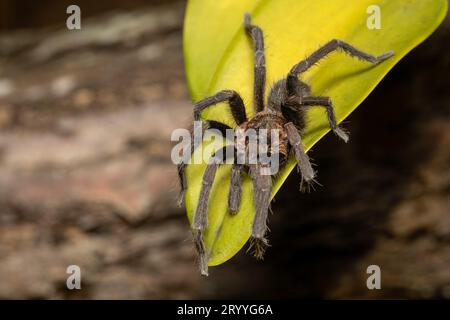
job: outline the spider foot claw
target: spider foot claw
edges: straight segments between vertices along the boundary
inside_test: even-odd
[[[263,237],[255,236],[253,236],[251,240],[250,246],[249,249],[250,251],[253,247],[254,248],[253,253],[254,257],[259,260],[263,260],[266,248],[270,246],[267,239]]]
[[[349,136],[348,132],[340,127],[336,127],[333,131],[336,135],[346,143],[349,141]]]
[[[197,251],[199,255],[200,261],[200,270],[202,275],[204,276],[208,276],[208,256],[207,256],[203,240],[203,234],[202,230],[198,229],[194,231],[194,240]]]
[[[231,208],[230,206],[229,211],[229,213],[234,216],[235,215],[237,214],[238,210],[238,208]]]
[[[312,191],[310,190],[315,190],[315,186],[318,185],[320,185],[317,180],[313,178],[313,179],[308,180],[302,179],[300,185],[300,191],[304,193],[309,193]]]
[[[184,207],[185,202],[184,201],[184,191],[181,191],[176,202],[177,202],[177,207],[181,208]]]
[[[393,56],[394,55],[394,51],[392,50],[389,51],[377,57],[377,63],[379,63]]]
[[[306,165],[299,165],[299,170],[301,174],[302,178],[302,180],[308,183],[312,182],[316,176],[316,173],[310,164]]]
[[[297,165],[298,172],[300,173],[302,180],[302,182],[309,183],[313,181],[316,176],[316,171],[313,169],[310,158],[307,155],[303,161],[299,161]]]
[[[251,17],[249,13],[245,13],[244,16],[244,24],[247,29],[250,25],[251,23]]]

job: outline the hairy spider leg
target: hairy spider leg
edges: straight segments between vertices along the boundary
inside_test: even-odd
[[[201,274],[208,275],[208,255],[205,248],[203,240],[203,232],[207,225],[207,208],[210,191],[213,184],[216,172],[219,165],[212,156],[212,162],[208,164],[204,173],[202,181],[202,185],[200,194],[194,218],[193,228],[194,230],[194,238],[197,250],[200,257],[200,264]]]
[[[297,161],[297,165],[302,177],[302,182],[304,181],[308,183],[312,181],[315,176],[315,172],[313,169],[308,156],[304,150],[300,135],[296,127],[292,122],[287,122],[284,126],[286,130],[288,139],[290,144],[293,148],[295,157]]]
[[[282,106],[283,114],[289,115],[288,120],[294,117],[289,113],[293,113],[297,112],[304,115],[306,111],[305,107],[316,106],[324,107],[326,109],[328,121],[331,129],[337,136],[347,143],[349,139],[348,133],[338,125],[336,119],[332,102],[329,97],[314,96],[300,97],[292,96],[286,101],[289,102]]]
[[[177,203],[179,207],[184,206],[185,193],[187,188],[187,181],[185,171],[187,163],[192,155],[195,149],[194,140],[194,136],[193,127],[191,127],[190,132],[191,139],[190,142],[190,151],[189,158],[185,159],[185,160],[178,164],[178,176],[181,189]],[[216,129],[220,131],[225,138],[226,134],[226,130],[232,128],[227,125],[216,121],[208,120],[202,123],[202,137],[207,129]]]
[[[336,118],[334,112],[334,110],[331,99],[328,97],[306,97],[302,99],[303,106],[318,106],[325,107],[326,109],[329,124],[333,132],[340,138],[347,143],[349,139],[348,133],[343,129],[337,125]]]
[[[235,214],[238,212],[241,200],[241,196],[242,188],[241,190],[242,180],[242,174],[244,167],[242,164],[235,163],[232,167],[231,172],[231,179],[229,195],[228,200],[228,207],[231,214]]]
[[[394,51],[389,51],[379,56],[374,56],[361,51],[349,44],[340,40],[334,39],[329,42],[317,50],[307,58],[292,67],[287,77],[286,87],[288,96],[293,97],[297,97],[298,102],[296,106],[288,106],[303,112],[302,106],[322,106],[326,108],[329,124],[334,133],[345,142],[347,142],[349,138],[347,133],[337,125],[332,103],[330,98],[326,97],[312,97],[307,94],[298,95],[298,92],[305,84],[297,78],[302,73],[306,71],[320,60],[332,52],[341,49],[346,53],[353,57],[376,64],[385,60],[393,55]]]
[[[255,246],[255,250],[254,254],[257,259],[262,259],[264,254],[265,248],[267,247],[268,243],[266,238],[268,214],[270,207],[270,197],[272,189],[272,179],[271,175],[263,175],[261,172],[262,167],[259,165],[250,165],[250,174],[252,179],[255,208],[255,215],[252,228],[252,235],[253,245]]]
[[[208,275],[208,257],[209,255],[205,248],[203,238],[203,232],[208,223],[207,215],[210,192],[216,175],[217,169],[229,153],[227,151],[228,148],[234,148],[234,146],[226,146],[214,152],[216,153],[210,157],[202,179],[202,184],[196,211],[194,215],[193,227],[195,244],[200,257],[200,267],[202,275]]]
[[[259,112],[264,110],[264,98],[266,75],[264,44],[263,32],[260,27],[251,24],[251,18],[249,14],[245,14],[244,21],[244,27],[247,32],[251,37],[253,41],[254,49],[254,101],[255,113]]]
[[[393,56],[394,52],[393,51],[389,51],[379,56],[375,56],[371,55],[359,50],[351,45],[343,41],[337,39],[333,39],[321,47],[304,60],[295,65],[290,71],[287,77],[287,87],[289,95],[293,95],[295,91],[295,86],[297,82],[299,74],[300,74],[306,71],[320,60],[325,57],[332,52],[341,49],[346,53],[353,57],[376,64],[383,61],[392,56]]]
[[[242,99],[238,93],[232,90],[222,90],[214,95],[201,100],[194,104],[194,120],[199,121],[201,112],[207,108],[218,103],[223,102],[228,102],[231,110],[232,115],[236,123],[239,125],[247,121],[244,104]]]

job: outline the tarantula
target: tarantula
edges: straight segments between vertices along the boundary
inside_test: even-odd
[[[302,136],[306,123],[306,112],[309,107],[320,106],[325,108],[331,130],[346,143],[349,139],[348,134],[337,124],[331,99],[324,96],[312,96],[310,87],[304,82],[299,80],[299,76],[327,55],[339,49],[353,57],[376,64],[392,56],[394,51],[387,52],[377,57],[363,52],[345,42],[335,39],[330,41],[321,47],[304,60],[293,66],[286,77],[276,82],[270,91],[266,106],[264,100],[266,75],[264,42],[263,33],[260,27],[251,24],[250,14],[246,14],[244,18],[244,28],[252,40],[254,48],[254,117],[247,118],[243,101],[239,94],[232,90],[223,90],[196,103],[194,107],[194,119],[199,121],[201,112],[211,106],[221,102],[228,102],[233,118],[240,129],[247,130],[251,128],[258,130],[263,129],[277,129],[279,133],[279,148],[280,166],[284,165],[289,155],[292,150],[297,161],[302,180],[307,183],[313,181],[316,174],[302,145]],[[252,228],[252,236],[255,246],[255,254],[257,258],[261,258],[267,245],[265,237],[267,226],[266,222],[269,210],[272,185],[272,175],[262,175],[259,170],[264,164],[259,163],[248,165],[235,162],[232,166],[231,173],[231,181],[228,199],[228,206],[231,214],[235,214],[239,209],[241,193],[241,181],[245,170],[252,177],[255,208],[256,210]],[[207,265],[208,257],[203,241],[203,232],[207,225],[207,211],[209,195],[219,163],[216,159],[218,152],[211,157],[203,176],[203,181],[193,223],[194,240],[200,257],[201,274],[208,275]],[[212,129],[217,129],[221,132],[232,128],[220,122],[205,120],[203,130]],[[182,162],[179,166],[179,173],[181,188],[181,200],[187,187],[184,169],[186,164]],[[194,148],[191,144],[191,154]],[[269,146],[269,153],[273,146]]]

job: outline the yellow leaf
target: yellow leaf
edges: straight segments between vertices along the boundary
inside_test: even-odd
[[[292,66],[333,38],[343,40],[368,53],[378,55],[393,49],[396,55],[376,66],[350,57],[340,52],[333,53],[301,77],[310,85],[314,95],[329,96],[333,101],[337,118],[340,123],[361,103],[394,65],[411,50],[428,37],[438,26],[444,18],[447,10],[447,0],[270,0],[251,1],[247,0],[189,0],[186,13],[184,32],[184,50],[187,75],[192,98],[197,101],[224,89],[236,90],[245,101],[247,116],[253,115],[253,54],[252,43],[244,31],[243,18],[245,11],[252,15],[252,23],[262,27],[265,36],[267,77],[266,95],[276,81],[285,77]],[[240,211],[232,217],[227,211],[227,200],[230,182],[230,165],[222,165],[218,171],[211,192],[208,210],[208,226],[204,236],[205,245],[210,254],[209,265],[213,266],[225,262],[237,253],[249,239],[254,215],[252,184],[248,176],[244,180]],[[308,112],[308,124],[303,139],[306,149],[310,148],[330,130],[324,111],[317,108]],[[188,189],[186,195],[186,209],[191,223],[197,205],[205,164],[187,166]],[[227,106],[222,103],[203,111],[202,118],[220,121],[236,128]],[[274,182],[273,197],[295,166],[295,161],[291,158]],[[380,7],[381,29],[368,29],[367,21],[373,13],[368,9],[372,4]],[[212,143],[217,147],[221,145],[218,141]],[[203,146],[212,145],[208,141]]]

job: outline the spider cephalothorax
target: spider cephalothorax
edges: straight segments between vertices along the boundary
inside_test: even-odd
[[[303,148],[301,137],[306,124],[306,112],[309,107],[318,106],[325,108],[330,127],[335,134],[345,142],[348,142],[348,135],[336,122],[332,103],[330,97],[312,96],[309,86],[299,79],[299,75],[306,71],[330,53],[339,49],[356,58],[376,64],[392,56],[394,52],[390,51],[377,57],[363,52],[340,40],[331,40],[308,57],[292,67],[286,78],[280,80],[271,88],[266,105],[264,102],[266,73],[265,65],[264,40],[262,30],[257,26],[251,24],[250,15],[246,14],[244,21],[245,30],[251,36],[254,46],[254,116],[248,120],[245,111],[245,106],[239,94],[231,90],[223,90],[196,103],[194,109],[194,119],[199,121],[201,112],[208,107],[221,102],[228,102],[234,119],[238,128],[244,131],[265,129],[278,131],[276,147],[273,141],[268,140],[268,152],[276,148],[280,166],[284,165],[288,156],[292,152],[296,158],[302,181],[306,183],[313,181],[315,174],[308,157]],[[252,179],[255,206],[256,210],[252,230],[252,236],[255,246],[255,253],[257,257],[262,257],[267,240],[265,238],[272,185],[272,176],[262,171],[267,164],[258,160],[254,163],[241,163],[235,160],[231,172],[231,181],[228,199],[228,206],[231,214],[237,213],[240,203],[242,175],[249,174]],[[201,273],[207,275],[207,263],[209,254],[205,249],[203,241],[203,232],[207,225],[207,213],[209,194],[215,177],[216,171],[221,162],[223,156],[221,151],[221,156],[213,155],[206,168],[204,176],[198,203],[194,217],[193,226],[195,243],[200,256]],[[205,120],[204,131],[211,128],[217,129],[221,132],[231,128],[221,122]],[[182,198],[187,187],[185,175],[185,163],[180,163],[179,168],[179,173],[182,192]],[[235,138],[234,150],[238,149],[238,142]],[[245,151],[250,143],[245,139]]]

